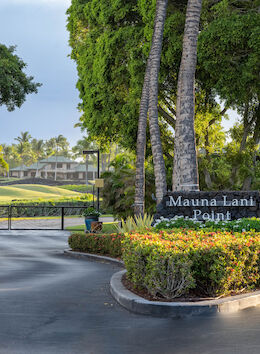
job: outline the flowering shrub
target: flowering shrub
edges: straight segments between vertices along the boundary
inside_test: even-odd
[[[162,217],[156,220],[153,226],[155,230],[164,230],[178,228],[198,230],[201,229],[206,229],[214,231],[220,230],[223,231],[234,231],[241,232],[253,230],[259,232],[260,232],[260,218],[245,218],[229,221],[213,221],[209,220],[204,222],[180,216],[175,216],[174,218],[170,219]]]
[[[122,234],[86,234],[82,232],[78,232],[71,235],[68,240],[69,245],[73,250],[77,250],[83,252],[97,253],[105,255],[108,255],[112,257],[120,257],[122,252],[121,249],[121,244]]]
[[[199,231],[189,230],[176,230],[172,232],[162,231],[158,233],[149,232],[143,235],[137,234],[127,234],[123,240],[123,257],[129,279],[134,285],[144,287],[153,295],[160,295],[168,299],[180,296],[192,290],[199,296],[217,296],[224,295],[246,288],[256,288],[259,284],[259,269],[260,235],[253,232],[240,233]]]

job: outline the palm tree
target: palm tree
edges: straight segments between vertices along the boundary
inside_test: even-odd
[[[162,47],[164,26],[166,15],[168,0],[158,0],[156,6],[156,12],[152,45],[150,55],[150,74],[149,97],[149,121],[151,141],[153,157],[156,192],[156,200],[158,205],[161,202],[167,190],[165,166],[163,156],[159,125],[158,124],[158,84],[160,65],[161,53]]]
[[[146,145],[146,137],[147,115],[149,109],[149,122],[152,148],[154,165],[157,203],[160,203],[166,191],[166,181],[165,164],[164,164],[158,119],[158,82],[163,35],[168,0],[157,0],[153,36],[151,48],[147,63],[140,105],[139,116],[137,142],[136,174],[135,189],[135,214],[144,214],[145,178],[145,170],[144,168]]]
[[[194,117],[195,95],[194,91],[195,81],[195,74],[197,59],[197,41],[199,30],[199,25],[202,2],[202,0],[188,0],[183,41],[183,48],[178,80],[176,114],[175,137],[174,158],[173,181],[173,191],[199,191],[199,185],[197,161],[195,140],[194,123]]]
[[[21,132],[21,134],[20,132],[21,136],[19,136],[16,138],[14,139],[20,143],[29,143],[32,137],[29,133],[28,131],[24,132]]]
[[[37,139],[33,139],[32,144],[32,148],[34,152],[35,153],[37,158],[37,162],[36,177],[39,177],[39,159],[43,156],[44,152],[44,145],[45,145],[43,140],[42,139],[38,140]]]

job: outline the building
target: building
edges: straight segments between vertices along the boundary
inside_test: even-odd
[[[45,159],[39,161],[29,166],[22,165],[14,168],[10,169],[10,177],[25,178],[32,178],[36,177],[48,179],[59,180],[79,180],[85,182],[87,178],[89,180],[93,180],[98,177],[97,172],[97,168],[91,164],[88,165],[88,171],[86,177],[86,164],[79,163],[66,157],[62,156],[52,156]]]

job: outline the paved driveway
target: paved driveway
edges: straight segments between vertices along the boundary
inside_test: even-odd
[[[111,275],[120,268],[115,265],[68,258],[60,252],[66,247],[67,235],[63,233],[29,232],[0,232],[0,354],[60,354],[81,354],[85,353],[100,354],[154,354],[203,354],[236,353],[247,354],[260,353],[260,307],[248,309],[232,315],[220,315],[209,317],[204,316],[187,319],[163,319],[129,313],[116,303],[109,294],[109,280]]]

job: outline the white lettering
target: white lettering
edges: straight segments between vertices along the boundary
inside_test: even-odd
[[[209,201],[206,199],[202,199],[201,202],[201,206],[209,206]]]
[[[193,198],[191,201],[191,205],[195,207],[199,206],[199,200],[197,199],[194,200]]]
[[[176,201],[175,200],[171,195],[170,197],[169,206],[181,206],[181,198],[183,197],[179,196]]]
[[[222,213],[216,213],[216,220],[218,221],[223,220],[221,221],[225,220],[224,214]],[[220,218],[221,216],[221,220]]]
[[[190,206],[190,201],[188,199],[184,199],[183,204],[183,206]]]
[[[225,194],[223,197],[224,202],[223,203],[224,206],[231,206],[231,203],[227,201],[227,197]]]
[[[205,220],[209,220],[210,219],[210,215],[208,213],[204,213],[202,216],[202,219]]]
[[[241,199],[240,202],[240,206],[248,206],[248,202],[247,199]]]
[[[216,199],[211,199],[210,204],[210,206],[216,206],[217,204],[216,203]]]
[[[237,199],[233,199],[232,202],[232,206],[239,206],[239,201]]]
[[[197,219],[197,218],[200,214],[201,216],[201,210],[196,209],[194,210],[193,211],[193,217],[196,221]]]

